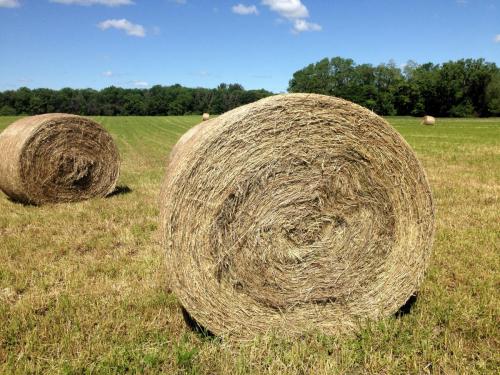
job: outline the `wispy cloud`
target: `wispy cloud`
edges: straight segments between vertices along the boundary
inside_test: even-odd
[[[295,19],[293,25],[293,32],[298,33],[310,31],[321,31],[322,29],[321,25],[315,23],[309,22],[303,19]]]
[[[232,7],[232,12],[241,15],[253,15],[251,14],[258,15],[259,13],[257,7],[254,5],[250,5],[246,6],[246,5],[240,3]]]
[[[497,34],[494,39],[495,43],[500,43],[500,34]]]
[[[146,88],[150,86],[148,82],[144,81],[136,80],[131,82],[135,87],[142,88]]]
[[[161,33],[161,28],[157,26],[154,26],[152,29],[153,36],[154,35],[160,35]]]
[[[112,28],[125,31],[127,35],[139,37],[146,37],[146,31],[143,26],[138,24],[134,24],[129,21],[125,19],[110,19],[102,22],[98,24],[98,27],[103,30],[106,30]]]
[[[113,76],[113,72],[111,70],[107,70],[109,71],[102,72],[102,76],[107,77],[111,77]]]
[[[20,6],[20,2],[17,0],[0,0],[0,8],[15,8]]]
[[[170,0],[170,2],[173,2],[180,5],[184,5],[187,4],[187,0]]]
[[[98,5],[102,5],[110,7],[116,7],[124,5],[133,5],[135,1],[129,0],[50,0],[50,2],[68,5],[80,5],[85,6]]]
[[[321,25],[306,20],[309,16],[309,11],[305,5],[303,4],[301,0],[262,0],[262,4],[269,7],[270,10],[278,13],[280,17],[289,20],[292,24],[292,32],[296,34],[309,31],[321,31],[322,29]]]
[[[215,75],[206,70],[199,70],[201,71],[197,71],[189,74],[191,75],[204,78],[213,77],[219,77]]]
[[[259,79],[268,80],[266,79],[271,79],[272,77],[271,75],[263,74],[254,74],[256,75],[251,75],[252,78]]]
[[[19,82],[17,83],[24,84],[28,84],[33,82],[33,79],[29,78],[21,78],[17,80]]]

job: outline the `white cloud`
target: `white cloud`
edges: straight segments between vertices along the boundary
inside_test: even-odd
[[[304,18],[309,17],[309,13],[307,8],[302,4],[301,0],[262,0],[262,4],[266,5],[273,11],[277,12],[281,16],[289,19]]]
[[[134,1],[130,0],[50,0],[50,2],[63,4],[70,5],[81,5],[85,6],[96,5],[102,5],[110,7],[115,7],[125,5],[130,5],[134,4]]]
[[[232,12],[241,15],[249,15],[253,14],[258,15],[259,13],[257,7],[254,5],[245,6],[245,5],[240,3],[232,7]]]
[[[104,72],[103,71],[102,76],[107,77],[111,77],[113,76],[113,72],[110,70]]]
[[[127,35],[139,37],[146,37],[146,32],[143,26],[138,24],[134,24],[129,21],[125,19],[110,19],[102,22],[98,24],[98,27],[103,30],[106,30],[110,28],[113,28],[125,31]]]
[[[500,34],[497,34],[494,39],[494,40],[496,43],[500,43]]]
[[[296,34],[308,31],[322,31],[322,26],[316,23],[305,21],[309,16],[309,11],[305,5],[303,4],[301,0],[262,0],[262,4],[268,6],[272,12],[273,11],[279,14],[279,16],[290,21],[293,25],[292,29],[292,33]]]
[[[19,7],[20,5],[19,1],[17,0],[0,0],[0,8],[12,8]]]
[[[294,20],[293,28],[293,32],[296,33],[311,31],[321,31],[322,29],[321,25],[314,23],[312,23],[302,19],[298,19]]]

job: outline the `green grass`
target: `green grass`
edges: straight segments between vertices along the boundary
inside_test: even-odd
[[[411,313],[400,318],[393,317],[366,325],[358,335],[350,337],[327,337],[311,333],[300,340],[289,341],[281,337],[260,337],[250,344],[238,347],[193,333],[185,326],[175,298],[167,289],[157,231],[157,198],[168,152],[180,135],[200,119],[195,117],[96,117],[109,130],[118,143],[123,160],[120,184],[130,187],[130,193],[74,204],[33,207],[13,203],[0,193],[0,373],[10,374],[41,373],[72,374],[94,373],[239,374],[326,374],[339,373],[358,374],[434,373],[453,374],[498,373],[500,365],[500,221],[500,119],[439,119],[436,127],[419,126],[418,119],[395,117],[389,119],[416,151],[428,174],[437,206],[437,231],[432,262],[417,302]],[[14,117],[0,117],[0,130],[13,121]]]

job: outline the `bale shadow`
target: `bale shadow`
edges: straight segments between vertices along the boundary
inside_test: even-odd
[[[6,198],[10,203],[21,205],[25,207],[36,207],[39,206],[33,203],[32,202],[19,200],[15,198],[8,196],[6,196]]]
[[[126,185],[118,185],[114,190],[114,191],[107,195],[106,198],[109,198],[120,195],[124,195],[132,192],[133,190],[129,187]],[[24,206],[28,206],[37,207],[42,205],[40,204],[36,204],[30,201],[21,200],[15,197],[10,197],[12,196],[5,195],[7,200],[12,203],[17,204]],[[62,203],[74,203],[72,202],[59,202]]]
[[[107,198],[114,197],[112,196],[124,195],[129,193],[133,191],[131,188],[126,185],[120,185],[116,187],[114,191],[107,195]]]
[[[411,311],[413,307],[417,300],[418,294],[419,293],[414,293],[416,294],[411,295],[404,305],[400,307],[400,309],[393,315],[397,318],[399,318],[411,313]]]
[[[181,306],[181,310],[183,317],[184,320],[186,324],[191,330],[192,331],[200,335],[204,338],[211,339],[216,339],[217,337],[216,335],[198,323],[189,313],[185,308]]]

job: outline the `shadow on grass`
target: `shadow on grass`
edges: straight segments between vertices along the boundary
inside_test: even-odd
[[[15,204],[21,205],[27,207],[37,207],[38,205],[28,201],[19,200],[15,198],[8,196],[7,195],[7,200],[12,203]]]
[[[215,334],[208,330],[197,322],[189,313],[185,308],[181,306],[181,311],[185,322],[188,327],[194,332],[198,334],[204,338],[213,340],[218,338]],[[409,297],[409,298],[405,303],[394,315],[396,318],[400,318],[410,313],[417,300],[418,294],[416,293]]]
[[[107,197],[108,198],[115,196],[128,194],[129,193],[133,191],[133,190],[126,185],[120,185],[116,187],[114,191],[110,193]]]
[[[187,326],[194,332],[200,335],[204,338],[211,339],[216,339],[217,337],[216,335],[199,324],[189,313],[185,308],[181,306],[181,309],[184,320]]]
[[[134,190],[125,185],[120,185],[116,187],[114,191],[107,195],[106,198],[109,198],[114,196],[123,195],[130,193]],[[36,204],[32,202],[18,199],[18,198],[6,195],[6,199],[12,203],[17,204],[24,206],[32,206],[34,207],[41,206],[41,204]],[[63,203],[74,203],[72,202],[60,202]]]
[[[416,293],[412,295],[411,295],[404,305],[400,307],[400,308],[395,314],[395,318],[399,318],[411,313],[411,311],[415,303],[416,303],[418,294]]]

